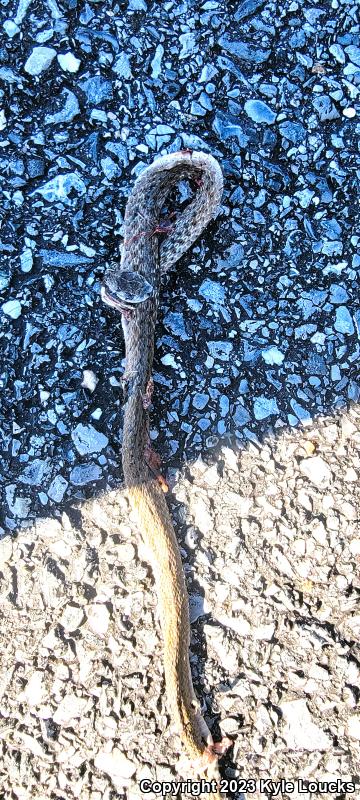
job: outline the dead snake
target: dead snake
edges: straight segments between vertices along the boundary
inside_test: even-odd
[[[154,335],[159,299],[161,275],[183,255],[218,211],[223,189],[223,180],[220,166],[213,157],[204,153],[184,150],[159,158],[141,172],[128,199],[125,214],[125,233],[120,264],[106,271],[102,291],[102,300],[121,311],[126,353],[126,366],[123,378],[126,401],[124,411],[122,461],[127,494],[145,544],[149,552],[149,559],[154,571],[163,637],[163,656],[169,712],[178,731],[194,770],[199,775],[217,775],[217,748],[202,716],[194,692],[189,662],[190,629],[188,599],[178,544],[163,491],[146,458],[149,441],[149,407],[152,387],[151,375],[154,349]],[[175,220],[165,239],[159,245],[161,211],[168,196],[183,179],[189,181],[196,187],[193,199]]]

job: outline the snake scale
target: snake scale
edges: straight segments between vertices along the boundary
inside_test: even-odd
[[[142,171],[136,180],[126,205],[124,227],[124,240],[120,264],[107,268],[102,289],[102,300],[121,311],[125,343],[126,364],[123,379],[125,398],[122,453],[122,460],[126,491],[153,568],[163,637],[163,658],[169,713],[182,741],[192,768],[200,776],[217,776],[217,758],[221,750],[214,744],[194,693],[189,661],[190,628],[188,598],[178,544],[162,487],[146,457],[149,440],[149,412],[152,384],[151,377],[154,348],[154,334],[158,308],[161,277],[188,249],[218,211],[223,189],[222,173],[218,162],[209,154],[184,150],[160,157]],[[160,243],[159,235],[163,230],[160,224],[161,212],[169,195],[184,179],[195,187],[191,201],[174,221]],[[218,791],[206,797],[221,797]]]

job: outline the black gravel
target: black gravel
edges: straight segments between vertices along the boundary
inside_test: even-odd
[[[140,0],[119,3],[37,2],[1,2],[0,72],[1,314],[1,472],[4,495],[3,531],[27,525],[30,517],[117,484],[120,479],[122,338],[120,319],[100,302],[100,283],[106,264],[118,257],[126,197],[137,174],[159,154],[185,147],[208,150],[218,158],[226,175],[222,213],[170,278],[164,291],[155,362],[155,392],[152,436],[166,464],[174,467],[227,441],[255,441],[269,431],[298,426],[359,401],[359,221],[356,174],[359,163],[359,129],[360,39],[356,4],[342,0],[319,4],[302,0],[281,3],[246,0],[242,2],[147,2]]]

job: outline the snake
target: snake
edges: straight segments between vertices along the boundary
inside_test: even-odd
[[[125,343],[125,369],[122,380],[124,392],[124,409],[122,443],[122,463],[126,493],[153,571],[163,640],[163,661],[168,709],[171,723],[180,735],[188,763],[197,775],[216,781],[215,791],[205,796],[217,798],[221,796],[218,785],[218,757],[224,752],[220,743],[214,743],[194,691],[189,660],[190,629],[189,604],[179,547],[166,500],[164,480],[160,478],[149,454],[149,408],[151,404],[155,328],[159,304],[160,288],[162,277],[188,250],[211,220],[218,216],[223,190],[223,176],[218,162],[210,153],[183,150],[158,157],[138,175],[127,200],[123,225],[124,239],[119,262],[108,264],[100,291],[103,301],[120,312]],[[166,203],[183,180],[192,188],[191,200],[168,226],[161,223],[161,214]]]

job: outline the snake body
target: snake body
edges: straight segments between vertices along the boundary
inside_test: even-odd
[[[145,455],[149,437],[149,390],[154,350],[154,335],[162,274],[183,255],[218,211],[223,189],[221,168],[213,157],[202,152],[180,151],[160,158],[142,171],[135,183],[126,206],[124,226],[125,235],[120,264],[107,270],[102,289],[103,300],[121,311],[125,342],[126,362],[124,377],[125,402],[123,431],[122,462],[127,494],[141,534],[149,553],[149,558],[154,572],[163,639],[163,657],[169,713],[178,731],[193,768],[200,775],[217,774],[217,757],[210,733],[200,711],[193,687],[189,661],[190,628],[188,598],[178,544],[163,491],[146,460]],[[159,245],[160,215],[169,193],[185,178],[196,186],[193,198],[173,224],[166,238]]]

